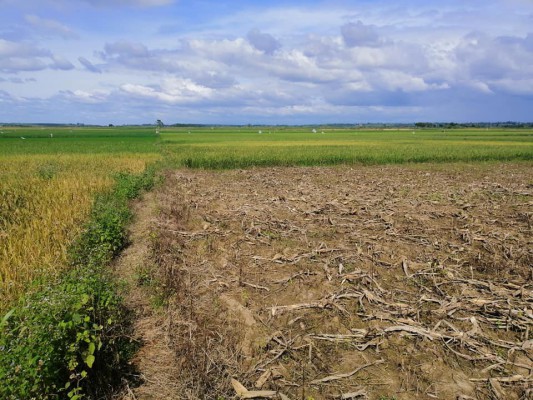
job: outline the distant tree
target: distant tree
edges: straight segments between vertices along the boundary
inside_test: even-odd
[[[164,126],[164,123],[159,119],[157,119],[156,124],[158,128],[160,128]]]
[[[436,126],[435,124],[426,122],[419,122],[415,123],[415,126],[419,128],[430,128]]]

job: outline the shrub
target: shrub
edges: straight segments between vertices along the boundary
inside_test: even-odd
[[[62,278],[60,282],[48,285],[21,300],[20,305],[10,312],[2,321],[0,341],[0,380],[3,384],[0,388],[0,398],[11,399],[52,398],[63,397],[80,398],[86,390],[86,382],[104,373],[109,373],[110,364],[100,362],[96,363],[96,357],[109,358],[126,350],[127,344],[120,332],[127,327],[126,314],[121,305],[120,300],[104,271],[76,268]]]

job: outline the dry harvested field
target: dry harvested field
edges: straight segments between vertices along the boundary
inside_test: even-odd
[[[134,269],[139,289],[159,293],[151,300],[157,311],[138,311],[145,319],[137,328],[137,336],[144,344],[135,362],[145,383],[128,389],[130,398],[228,399],[232,398],[331,399],[531,399],[533,394],[532,285],[533,170],[530,163],[506,164],[277,168],[224,171],[179,170],[168,172],[166,184],[150,197],[152,214],[149,250]]]

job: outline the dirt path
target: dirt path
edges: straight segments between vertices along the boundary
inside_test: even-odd
[[[130,377],[132,382],[126,384],[126,389],[118,397],[123,400],[176,399],[180,397],[176,389],[175,381],[179,375],[175,369],[174,354],[168,343],[168,337],[164,328],[166,316],[154,303],[154,293],[149,281],[153,278],[153,264],[150,247],[154,230],[153,224],[157,217],[157,208],[156,193],[147,193],[133,205],[134,220],[129,229],[130,244],[123,252],[115,264],[115,270],[118,279],[125,283],[125,303],[135,314],[134,333],[134,339],[140,343],[140,347],[132,362],[138,375]],[[136,381],[141,385],[130,383]]]

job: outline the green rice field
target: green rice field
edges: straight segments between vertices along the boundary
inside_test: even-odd
[[[177,166],[184,166],[196,168],[240,168],[254,166],[268,166],[357,164],[430,163],[456,162],[533,160],[533,132],[529,130],[482,130],[478,129],[445,131],[439,130],[369,130],[329,129],[309,128],[225,128],[215,127],[210,129],[164,128],[161,135],[162,147],[165,158]]]
[[[37,127],[7,128],[3,127],[0,136],[0,155],[31,154],[161,153],[172,165],[202,168],[239,168],[251,166],[286,165],[382,164],[398,163],[532,160],[533,156],[533,131],[526,129],[507,130],[501,129],[463,129],[451,130],[429,129],[391,129],[387,130],[273,127],[214,127],[210,128],[164,127],[157,136],[153,127],[113,127],[109,128],[77,127]]]

